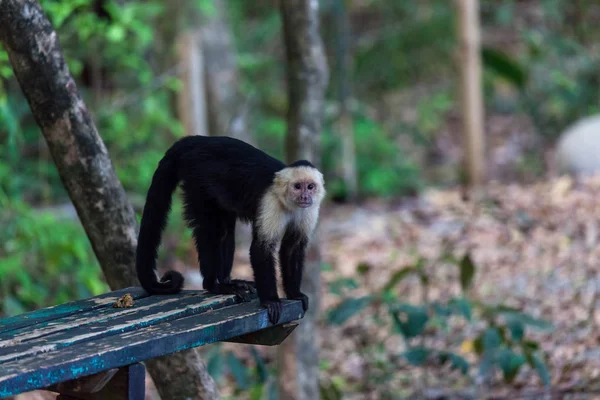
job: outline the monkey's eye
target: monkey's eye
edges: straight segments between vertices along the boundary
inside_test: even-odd
[[[300,183],[296,183],[294,186],[294,188],[299,190],[300,188],[301,190],[301,185]]]
[[[314,184],[309,184],[308,187],[309,190],[313,190],[315,186]]]

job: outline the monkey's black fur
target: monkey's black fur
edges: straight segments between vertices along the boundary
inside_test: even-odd
[[[257,213],[260,202],[268,188],[273,184],[275,173],[287,167],[285,164],[243,141],[227,137],[188,136],[175,142],[167,151],[159,163],[148,192],[142,217],[137,247],[136,266],[138,278],[143,288],[149,293],[170,294],[179,292],[183,288],[184,278],[178,271],[168,271],[159,282],[156,272],[157,252],[170,210],[172,194],[180,182],[183,190],[184,215],[189,227],[192,228],[198,254],[204,289],[219,294],[236,294],[244,300],[250,299],[246,291],[255,291],[251,282],[230,279],[235,248],[234,231],[237,219],[253,223],[253,238],[250,250],[250,259],[254,273],[254,280],[260,301],[268,310],[270,320],[274,323],[278,321],[282,306],[277,295],[274,254],[276,243],[263,241],[256,226]],[[288,297],[302,300],[305,311],[308,306],[308,298],[300,292],[300,287],[305,249],[309,239],[305,233],[289,224],[281,242],[279,256],[285,292]],[[301,160],[294,163],[289,167],[304,166],[315,168],[309,161]]]

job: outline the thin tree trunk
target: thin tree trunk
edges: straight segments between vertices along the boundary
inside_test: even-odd
[[[482,73],[480,50],[480,39],[479,4],[478,0],[456,0],[458,22],[458,30],[460,50],[460,56],[459,65],[461,77],[461,88],[462,116],[464,136],[464,143],[463,143],[467,180],[470,185],[475,187],[483,183],[485,173],[483,124],[484,116],[481,79]]]
[[[179,61],[183,66],[184,70],[182,77],[183,84],[182,89],[178,94],[178,111],[179,117],[183,124],[186,135],[202,135],[206,136],[209,132],[206,113],[207,109],[207,105],[205,93],[205,61],[203,53],[202,36],[200,30],[191,30],[180,34],[177,40],[177,50]]]
[[[247,116],[248,108],[239,87],[239,73],[236,62],[236,53],[233,38],[223,0],[212,0],[214,12],[209,15],[202,23],[202,39],[205,63],[207,107],[209,135],[215,136],[228,135],[252,143],[252,134],[248,131]]]
[[[66,188],[101,266],[109,286],[114,289],[138,285],[134,267],[137,241],[137,228],[134,212],[116,175],[104,144],[101,139],[65,62],[56,33],[36,0],[0,0],[0,40],[8,53],[14,72],[46,141],[63,183]],[[218,398],[214,382],[207,373],[197,354],[192,350],[148,362],[149,370],[163,399],[211,399]]]
[[[281,0],[280,4],[287,61],[288,111],[287,117],[288,129],[286,137],[286,157],[288,161],[303,159],[311,160],[317,167],[320,165],[321,133],[324,102],[324,96],[328,80],[328,68],[319,31],[319,23],[318,2],[313,0]],[[288,361],[279,367],[281,372],[280,381],[281,399],[315,400],[319,398],[318,341],[318,319],[320,304],[320,271],[321,265],[318,235],[317,231],[308,250],[302,285],[302,291],[310,298],[310,307],[299,326],[293,334],[293,340],[288,340],[278,349],[279,353],[278,359]],[[288,385],[283,379],[295,379],[295,384]],[[289,354],[295,354],[296,365],[290,365],[294,360]]]
[[[350,91],[351,59],[349,52],[350,30],[350,23],[348,13],[344,4],[345,0],[336,0],[335,14],[337,31],[336,38],[337,42],[336,47],[338,93],[339,97],[340,111],[338,123],[338,133],[342,141],[341,158],[339,162],[341,163],[342,175],[346,190],[346,198],[351,201],[356,200],[358,189],[358,185],[354,136],[354,130],[352,114],[349,108]]]

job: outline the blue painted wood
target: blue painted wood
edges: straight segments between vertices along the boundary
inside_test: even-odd
[[[127,367],[128,369],[128,400],[145,400],[145,367],[142,363],[137,363]]]
[[[232,305],[238,302],[234,295],[222,296],[209,294],[205,291],[184,291],[180,294],[148,297],[135,302],[132,308],[109,308],[74,315],[52,321],[52,324],[28,330],[21,329],[11,332],[17,335],[5,340],[0,340],[0,364],[40,353],[46,353],[70,346],[85,341],[89,341],[114,334],[126,332],[162,322],[205,312]]]
[[[184,291],[183,294],[168,296],[153,296],[135,301],[133,308],[112,309],[112,302],[104,308],[81,312],[82,325],[76,327],[77,315],[68,314],[62,318],[70,326],[63,327],[43,319],[39,325],[42,332],[31,336],[20,343],[6,343],[0,350],[7,360],[0,362],[0,398],[46,387],[53,384],[136,363],[156,357],[257,331],[271,326],[265,309],[259,305],[257,300],[248,303],[232,304],[232,296],[209,296],[203,291]],[[300,301],[283,300],[283,310],[280,325],[304,317]],[[26,334],[37,329],[37,325],[20,332]],[[28,351],[36,344],[41,346],[34,351]],[[44,348],[44,344],[60,344]],[[18,351],[27,353],[14,356]],[[174,301],[165,303],[166,298]],[[130,313],[121,314],[124,309]],[[101,318],[93,318],[97,314]]]
[[[71,302],[26,313],[11,317],[0,319],[0,337],[5,333],[13,330],[38,324],[44,322],[75,314],[81,312],[96,310],[102,308],[111,307],[115,301],[126,293],[130,293],[134,299],[138,299],[149,296],[141,287],[130,287],[82,300]]]

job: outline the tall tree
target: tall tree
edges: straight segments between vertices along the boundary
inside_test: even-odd
[[[340,161],[347,199],[352,201],[356,199],[358,190],[358,184],[354,135],[353,117],[348,103],[351,95],[351,89],[350,85],[352,72],[351,69],[351,55],[349,50],[350,34],[350,20],[345,3],[346,0],[336,0],[334,12],[337,31],[335,36],[336,41],[337,80],[340,109],[338,123],[338,133],[342,143],[342,147]]]
[[[286,150],[286,160],[309,159],[318,167],[320,163],[321,135],[325,91],[327,86],[329,73],[319,29],[319,15],[318,2],[313,0],[280,0],[280,7],[283,23],[283,34],[287,60],[287,80],[288,100]],[[314,400],[319,398],[318,343],[318,319],[320,303],[320,272],[321,264],[318,237],[314,237],[307,253],[307,260],[303,277],[302,290],[310,299],[310,306],[301,323],[293,335],[293,340],[288,340],[278,349],[283,371],[280,377],[281,397],[287,399]]]
[[[134,268],[137,239],[137,229],[135,215],[123,188],[116,175],[104,144],[81,97],[64,59],[57,34],[36,0],[0,0],[0,41],[8,53],[14,72],[46,141],[63,183],[75,207],[108,283],[113,290],[138,284]],[[218,399],[215,382],[210,378],[195,349],[151,361],[146,364],[163,399]]]
[[[234,46],[233,35],[225,7],[224,0],[212,0],[213,12],[207,15],[201,23],[202,41],[204,56],[208,122],[209,135],[228,135],[252,143],[252,135],[248,130],[247,117],[247,105],[240,90],[239,73],[236,61],[236,50]]]
[[[485,174],[483,120],[484,122],[481,55],[480,37],[479,0],[455,0],[458,20],[458,32],[460,51],[459,66],[461,78],[461,102],[463,129],[463,144],[467,182],[473,186],[478,186],[483,182]]]

